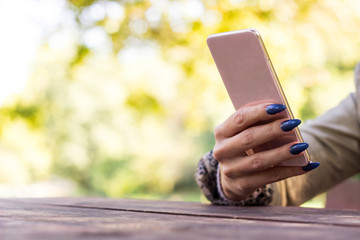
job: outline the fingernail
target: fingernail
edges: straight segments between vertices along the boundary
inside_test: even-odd
[[[308,148],[309,146],[309,144],[305,143],[299,143],[292,145],[290,148],[290,153],[294,155],[296,155],[302,152]]]
[[[267,114],[272,115],[273,115],[282,111],[286,109],[286,106],[282,104],[270,104],[272,105],[268,105],[266,108],[266,110]]]
[[[292,119],[290,120],[285,121],[280,125],[282,126],[280,126],[282,130],[286,132],[289,131],[290,131],[296,127],[301,123],[301,120],[297,119]]]
[[[305,171],[309,171],[314,169],[318,167],[320,164],[319,162],[310,162],[309,164],[301,168]]]

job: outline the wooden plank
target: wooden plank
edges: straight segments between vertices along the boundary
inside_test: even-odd
[[[161,213],[174,214],[215,217],[220,218],[234,218],[252,220],[275,221],[301,223],[324,224],[328,225],[347,226],[360,227],[360,211],[356,210],[340,210],[318,209],[294,207],[232,207],[216,206],[207,204],[183,202],[160,201],[146,200],[122,199],[88,198],[50,198],[48,199],[23,199],[18,201],[29,201],[34,203],[55,205],[105,209],[114,210]]]
[[[83,208],[34,204],[27,201],[0,201],[0,233],[1,239],[50,239],[54,240],[71,238],[78,239],[117,239],[121,238],[128,239],[216,239],[246,239],[263,240],[265,236],[267,240],[278,239],[317,239],[321,238],[329,240],[336,239],[358,239],[360,232],[359,228],[339,226],[331,226],[316,224],[279,222],[210,217],[181,215],[175,215],[160,213],[134,212],[91,208]]]

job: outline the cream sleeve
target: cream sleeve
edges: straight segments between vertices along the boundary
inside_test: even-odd
[[[328,190],[335,185],[355,174],[360,172],[360,139],[359,116],[359,108],[355,94],[351,94],[337,106],[330,110],[323,115],[313,120],[307,122],[300,128],[304,141],[308,143],[310,156],[312,161],[320,162],[320,166],[316,169],[310,172],[300,176],[294,177],[272,184],[273,191],[273,198],[270,205],[280,205],[284,206],[295,205],[299,205],[319,194]]]

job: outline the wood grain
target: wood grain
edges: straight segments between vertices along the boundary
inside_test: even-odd
[[[317,239],[321,238],[328,239],[358,239],[360,235],[360,228],[354,226],[359,223],[358,216],[352,221],[346,220],[342,222],[344,226],[336,225],[329,226],[328,220],[321,219],[334,217],[340,220],[342,216],[346,218],[357,212],[342,212],[326,211],[328,214],[318,210],[310,209],[304,209],[303,217],[306,216],[314,221],[318,218],[319,222],[312,223],[287,221],[288,215],[297,212],[302,212],[301,208],[236,208],[218,207],[205,204],[193,203],[135,200],[95,199],[83,199],[65,198],[63,199],[0,199],[0,239],[7,239],[117,239],[121,238],[128,239],[259,239],[307,239],[312,238]],[[262,221],[263,215],[269,216],[268,210],[274,214],[278,213],[283,215],[274,216],[275,221],[266,217]],[[242,213],[247,217],[253,216],[249,219],[243,218]],[[206,211],[210,211],[209,215]]]
[[[223,218],[230,218],[251,220],[276,221],[282,221],[298,223],[329,224],[328,225],[350,226],[360,227],[360,211],[356,210],[336,210],[290,207],[240,207],[218,206],[207,204],[185,202],[163,201],[146,200],[124,199],[90,198],[51,198],[47,199],[28,199],[25,201],[30,201],[34,203],[43,204],[66,206],[115,210],[143,212],[188,215]]]

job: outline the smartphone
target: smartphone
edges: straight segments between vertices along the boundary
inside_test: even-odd
[[[244,30],[234,31],[210,35],[207,39],[207,43],[213,58],[235,109],[252,102],[268,99],[272,99],[287,106],[286,110],[282,113],[285,117],[294,118],[272,64],[261,37],[258,31],[254,29],[246,29]],[[283,145],[293,141],[303,142],[301,135],[297,127],[293,133],[269,142],[252,150],[253,152],[257,152],[272,149]],[[280,164],[279,166],[302,166],[307,165],[310,160],[307,149],[303,154],[299,155]]]

